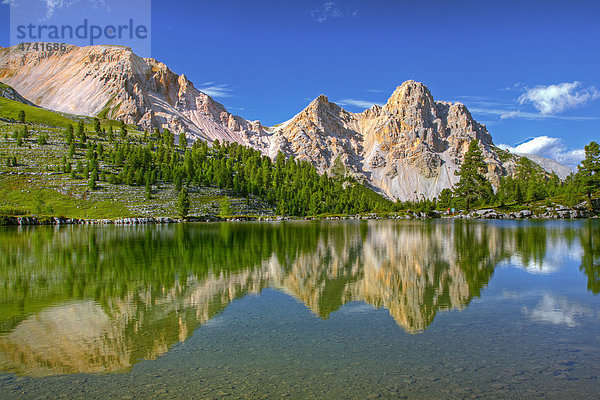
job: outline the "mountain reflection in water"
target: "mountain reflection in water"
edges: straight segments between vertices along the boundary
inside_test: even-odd
[[[188,224],[164,226],[124,227],[70,226],[66,227],[4,228],[0,231],[0,370],[36,376],[83,372],[101,373],[126,371],[141,359],[153,359],[167,351],[174,344],[190,337],[196,328],[210,320],[235,299],[268,287],[274,287],[295,297],[321,318],[325,318],[349,301],[361,301],[387,309],[398,325],[411,334],[423,331],[432,323],[438,311],[466,308],[474,297],[478,297],[491,278],[495,267],[504,262],[544,271],[548,249],[560,247],[570,249],[581,256],[581,270],[588,278],[588,289],[597,294],[600,289],[600,235],[597,222],[588,221],[572,224],[462,222],[458,221],[412,222],[371,221],[367,222],[315,222],[264,224]]]

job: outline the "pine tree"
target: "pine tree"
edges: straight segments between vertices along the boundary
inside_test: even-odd
[[[65,138],[67,142],[67,144],[71,144],[73,140],[73,126],[69,124],[70,125],[67,125],[65,132]]]
[[[452,192],[449,188],[444,188],[440,193],[438,197],[439,206],[443,209],[451,208],[452,204]]]
[[[220,216],[222,216],[222,217],[231,215],[231,203],[229,199],[230,198],[225,198],[221,200],[220,205]]]
[[[588,199],[588,205],[591,210],[592,206],[592,193],[600,189],[600,147],[597,142],[591,142],[585,146],[585,158],[578,167],[578,180],[581,184],[582,188]]]
[[[182,187],[182,180],[181,175],[178,170],[177,172],[176,170],[175,175],[173,181],[174,182],[175,190],[177,191],[181,191]]]
[[[179,136],[179,141],[178,146],[179,144],[179,149],[183,152],[185,152],[187,145],[188,144],[187,139],[184,133],[180,133]]]
[[[100,122],[98,118],[94,118],[94,130],[96,134],[100,136],[101,134],[101,129]]]
[[[84,142],[83,138],[85,133],[84,124],[82,120],[79,120],[77,126],[77,137],[83,142]]]
[[[183,188],[179,193],[178,197],[177,206],[177,210],[180,216],[184,219],[186,218],[189,212],[190,206],[189,194],[185,188]]]
[[[25,123],[25,120],[26,116],[25,111],[21,110],[19,113],[18,118],[19,122],[24,123]]]
[[[163,131],[163,144],[171,148],[172,147],[174,146],[175,137],[173,133],[171,133],[169,129],[165,128]]]
[[[97,173],[94,171],[90,174],[88,182],[88,187],[93,190],[97,188],[96,187]]]
[[[152,189],[152,182],[151,173],[150,171],[146,171],[144,178],[145,180],[145,186],[146,200],[150,200],[151,199]]]
[[[120,121],[120,136],[124,139],[126,138],[128,133],[124,121]]]
[[[459,170],[455,174],[460,176],[460,181],[454,186],[454,194],[466,200],[466,210],[470,208],[471,202],[476,200],[490,193],[491,189],[491,184],[484,175],[487,169],[482,153],[478,145],[478,140],[472,140],[469,145],[468,151],[466,152],[462,163]]]

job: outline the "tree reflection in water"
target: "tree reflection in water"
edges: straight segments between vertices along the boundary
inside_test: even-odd
[[[582,245],[581,269],[588,278],[588,289],[597,294],[600,289],[600,232],[596,221],[585,221],[578,224],[558,224],[502,222],[450,221],[373,221],[368,222],[327,222],[223,224],[187,224],[164,226],[122,227],[70,226],[64,227],[0,228],[0,368],[32,376],[82,372],[119,372],[128,370],[140,359],[152,359],[165,352],[174,344],[188,338],[195,329],[219,313],[234,299],[270,287],[275,287],[299,299],[319,317],[325,318],[349,301],[362,301],[388,310],[398,325],[410,333],[422,332],[432,323],[438,311],[465,308],[489,282],[497,265],[505,260],[536,268],[543,268],[547,247],[562,243],[570,247]]]

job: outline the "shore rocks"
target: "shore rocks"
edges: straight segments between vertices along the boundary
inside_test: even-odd
[[[534,211],[527,209],[515,212],[503,213],[491,208],[471,211],[467,213],[459,212],[455,215],[443,214],[436,210],[425,212],[408,210],[403,213],[380,215],[374,213],[361,215],[336,215],[321,217],[313,217],[299,218],[284,216],[265,215],[257,216],[246,215],[226,217],[220,217],[215,215],[193,216],[184,221],[191,222],[217,222],[221,221],[230,222],[259,221],[313,220],[317,219],[332,220],[361,220],[384,219],[430,219],[437,218],[474,219],[564,219],[599,218],[598,209],[591,211],[582,203],[572,208],[568,208],[560,205],[550,206]],[[132,217],[113,220],[109,219],[83,219],[56,217],[45,217],[25,216],[21,217],[9,216],[0,216],[0,225],[17,225],[21,226],[38,225],[130,225],[167,224],[185,222],[180,219],[168,217]]]
[[[84,219],[53,217],[46,218],[30,217],[0,217],[0,225],[17,225],[21,226],[34,225],[131,225],[156,224],[179,223],[181,220],[168,217],[154,217],[126,218],[114,220],[106,219]]]
[[[572,208],[568,208],[563,206],[545,207],[545,209],[534,211],[527,209],[515,212],[505,213],[499,212],[493,209],[487,209],[475,210],[468,213],[455,215],[454,218],[463,219],[566,219],[589,218],[595,218],[597,213],[593,212],[586,208],[584,204],[581,204]]]

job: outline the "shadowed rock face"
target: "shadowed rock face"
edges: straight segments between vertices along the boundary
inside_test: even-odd
[[[0,48],[0,81],[12,86],[25,98],[42,107],[63,112],[92,116],[101,115],[150,129],[157,127],[169,129],[192,140],[235,142],[250,146],[273,158],[280,152],[311,163],[322,173],[351,176],[393,199],[403,200],[434,197],[457,182],[456,172],[461,164],[470,140],[479,140],[488,168],[487,177],[496,185],[501,176],[514,173],[514,159],[502,164],[487,128],[474,120],[464,104],[435,101],[426,86],[419,82],[407,81],[397,88],[383,107],[376,105],[361,113],[351,113],[331,102],[322,94],[291,120],[271,128],[263,127],[259,121],[249,121],[229,113],[224,106],[194,87],[185,75],[177,75],[164,64],[153,59],[137,57],[129,48],[117,46],[95,46],[85,47],[67,46],[64,51],[23,53],[16,48]],[[543,168],[556,170],[556,166],[551,167],[535,159]]]
[[[11,100],[23,103],[28,105],[35,106],[34,104],[27,100],[18,93],[15,89],[8,85],[4,84],[0,81],[0,97],[2,97]]]
[[[205,324],[235,299],[268,287],[277,288],[301,301],[320,318],[326,318],[349,301],[359,301],[387,309],[398,325],[410,333],[421,332],[429,326],[439,311],[465,308],[489,281],[496,265],[525,244],[522,235],[511,235],[508,230],[483,224],[435,223],[367,223],[291,225],[192,226],[98,229],[91,227],[33,230],[18,235],[0,234],[0,370],[35,376],[82,372],[99,373],[128,371],[140,359],[153,359],[167,351],[173,344],[186,340],[198,326]],[[545,242],[538,230],[530,243]],[[540,253],[537,249],[523,252],[527,257]]]

